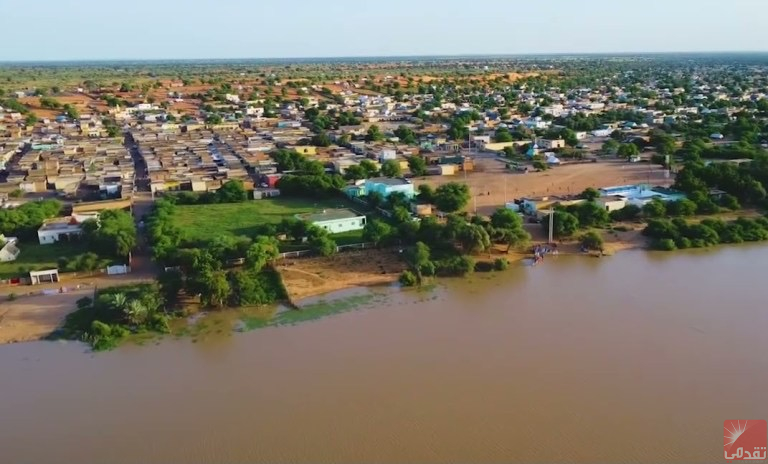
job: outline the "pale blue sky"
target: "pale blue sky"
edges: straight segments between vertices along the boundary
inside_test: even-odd
[[[673,51],[768,51],[768,0],[475,0],[279,0],[0,0],[3,45],[0,49],[0,60],[251,58],[358,56],[495,54],[646,52]]]

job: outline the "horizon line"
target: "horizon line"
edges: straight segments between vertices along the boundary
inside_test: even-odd
[[[14,60],[0,60],[0,65],[13,64],[44,63],[63,63],[86,62],[92,63],[107,62],[164,62],[193,61],[208,62],[240,60],[245,61],[265,61],[274,60],[278,61],[297,60],[306,61],[311,60],[356,59],[406,59],[413,60],[419,58],[444,59],[459,58],[492,58],[543,57],[614,56],[672,55],[714,55],[737,54],[768,54],[768,50],[732,50],[710,51],[636,51],[592,52],[536,52],[514,53],[479,53],[457,54],[425,54],[403,55],[357,55],[313,56],[233,57],[214,58],[210,57],[200,58],[91,58],[34,59]]]

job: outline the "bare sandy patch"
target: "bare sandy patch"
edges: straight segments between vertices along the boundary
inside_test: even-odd
[[[68,293],[27,297],[21,297],[14,301],[4,301],[0,310],[0,344],[39,340],[50,334],[62,324],[66,316],[75,309],[77,300],[84,297],[93,295],[93,289],[86,288]]]
[[[401,272],[406,269],[406,264],[399,259],[399,253],[396,248],[386,250],[365,250],[343,253],[327,258],[313,258],[284,260],[277,263],[276,268],[281,275],[291,301],[297,301],[308,297],[353,287],[386,284],[394,282],[398,279]]]

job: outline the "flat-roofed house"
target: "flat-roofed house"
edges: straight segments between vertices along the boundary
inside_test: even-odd
[[[63,239],[82,234],[82,227],[79,221],[73,217],[67,217],[65,218],[57,218],[53,220],[47,221],[38,229],[38,237],[40,245],[47,244],[53,244]]]
[[[373,192],[377,192],[384,198],[388,197],[391,193],[399,192],[404,194],[409,199],[415,197],[414,185],[406,179],[402,178],[391,178],[381,177],[377,178],[366,179],[365,186],[366,193],[370,195]]]
[[[309,213],[297,215],[297,218],[301,219],[325,230],[332,234],[358,230],[363,230],[367,221],[366,216],[358,213],[350,209],[340,208],[342,209],[329,209],[316,213]]]

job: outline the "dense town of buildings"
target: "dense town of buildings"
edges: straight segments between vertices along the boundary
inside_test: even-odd
[[[81,222],[74,214],[98,211],[100,206],[88,207],[92,202],[115,201],[129,205],[138,189],[147,189],[154,196],[173,191],[214,192],[231,180],[242,181],[255,200],[280,195],[279,179],[288,172],[274,160],[274,151],[288,149],[321,163],[327,172],[344,175],[349,184],[342,190],[350,197],[401,192],[411,199],[416,193],[410,177],[445,176],[467,177],[484,160],[504,161],[510,173],[525,172],[607,156],[621,156],[632,162],[662,157],[660,163],[671,170],[674,159],[686,156],[680,149],[695,136],[718,148],[737,145],[743,153],[747,129],[750,149],[758,150],[768,142],[764,129],[768,108],[766,67],[750,63],[728,64],[703,62],[691,67],[640,64],[622,66],[597,60],[593,75],[584,76],[563,62],[561,72],[546,71],[540,62],[516,63],[518,73],[494,72],[493,64],[479,64],[468,74],[445,72],[436,77],[403,72],[399,75],[347,73],[329,81],[272,74],[230,76],[230,80],[153,79],[142,84],[116,83],[99,85],[91,82],[44,89],[26,85],[4,89],[0,104],[0,200],[6,209],[31,199],[54,197],[73,205],[71,216],[51,220],[40,229],[40,244],[53,242],[57,233],[75,233]],[[397,174],[366,179],[353,174],[365,159],[377,168],[395,163]],[[607,210],[639,197],[617,199],[615,193],[606,194]],[[3,241],[7,258],[15,254],[15,241]],[[412,159],[425,161],[414,176]],[[744,119],[759,130],[739,128]]]

